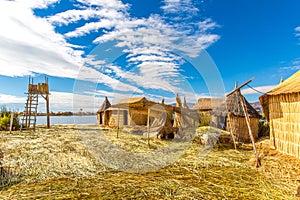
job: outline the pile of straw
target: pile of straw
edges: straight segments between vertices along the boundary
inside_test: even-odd
[[[10,135],[3,133],[0,146],[5,152],[5,162],[11,165],[17,165],[23,170],[23,177],[22,182],[0,191],[0,199],[36,198],[47,199],[101,198],[106,199],[294,199],[299,182],[300,170],[300,161],[280,154],[269,149],[266,140],[257,144],[263,166],[257,170],[254,166],[254,158],[251,146],[245,144],[237,151],[218,144],[215,148],[207,149],[194,140],[177,161],[163,168],[146,172],[134,172],[118,171],[108,167],[95,158],[95,155],[88,151],[81,139],[81,132],[77,133],[75,127],[65,126],[56,126],[49,130],[38,128],[35,134],[25,133]],[[171,141],[162,141],[151,137],[150,149],[144,137],[120,132],[119,138],[115,138],[117,132],[111,131],[102,132],[109,141],[129,152],[152,152],[170,145]]]

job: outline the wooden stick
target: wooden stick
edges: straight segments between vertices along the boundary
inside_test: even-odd
[[[13,122],[14,112],[11,112],[10,125],[10,134],[12,130]]]
[[[148,145],[150,148],[150,108],[148,108],[147,124],[147,135]]]
[[[231,121],[230,118],[229,110],[227,109],[228,116],[229,128],[230,134],[232,138],[234,145],[235,150],[237,150],[235,138],[233,134],[232,127],[230,121]]]
[[[251,82],[254,78],[253,76],[252,78],[247,81],[238,87],[237,87],[232,91],[225,96],[227,97],[231,95],[236,91],[239,90],[246,85]]]
[[[47,127],[49,130],[50,126],[50,115],[49,100],[49,96],[50,95],[46,94],[46,99],[45,97],[46,101],[46,111],[47,123]]]
[[[119,115],[120,109],[119,107],[117,114],[117,139],[119,135]]]
[[[241,100],[242,106],[246,121],[248,128],[250,138],[252,142],[254,153],[256,157],[256,167],[260,167],[261,165],[259,157],[257,153],[256,146],[255,147],[255,142],[251,129],[250,124],[250,120],[244,97],[242,95],[240,90],[238,90],[238,93]]]

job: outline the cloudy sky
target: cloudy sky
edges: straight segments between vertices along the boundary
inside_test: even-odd
[[[33,76],[36,83],[44,81],[44,76],[48,76],[51,91],[50,106],[52,111],[76,111],[80,108],[86,111],[96,110],[106,96],[114,103],[123,98],[135,96],[144,96],[157,102],[164,98],[167,103],[174,103],[176,92],[185,97],[192,103],[201,96],[221,96],[233,89],[235,81],[241,83],[254,76],[255,78],[250,85],[263,93],[277,85],[281,77],[285,79],[300,69],[300,2],[296,0],[285,1],[249,0],[201,0],[92,0],[0,0],[0,84],[0,104],[21,111],[25,104],[28,77]],[[245,86],[244,93],[249,101],[258,101],[259,94]]]

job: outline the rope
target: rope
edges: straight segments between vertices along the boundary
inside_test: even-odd
[[[253,90],[257,92],[263,94],[267,94],[265,93],[260,91],[254,88],[247,84],[248,87]]]

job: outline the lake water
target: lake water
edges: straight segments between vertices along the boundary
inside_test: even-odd
[[[50,116],[50,124],[97,124],[97,116],[95,115],[86,115],[82,116]],[[40,125],[47,124],[47,117],[45,116],[37,116],[37,125]]]

